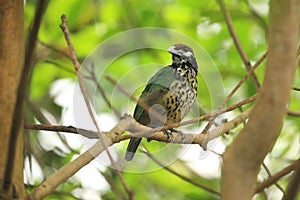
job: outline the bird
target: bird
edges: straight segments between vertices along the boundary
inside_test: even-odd
[[[172,64],[169,65],[162,68],[150,78],[138,100],[138,102],[135,108],[133,118],[138,122],[143,125],[153,128],[161,127],[168,124],[180,122],[183,118],[190,110],[197,98],[197,83],[198,65],[192,48],[184,44],[176,44],[168,48],[168,52],[172,54]],[[133,159],[136,151],[142,139],[139,137],[135,137],[130,139],[125,156],[125,160],[129,161]],[[171,131],[167,129],[166,133],[169,134]],[[170,139],[168,134],[168,138]]]

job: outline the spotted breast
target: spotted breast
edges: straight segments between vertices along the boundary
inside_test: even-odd
[[[139,100],[145,104],[148,109],[138,104],[136,106],[133,117],[141,124],[151,127],[159,127],[164,125],[181,121],[182,119],[190,110],[197,97],[197,80],[198,66],[192,49],[184,44],[178,44],[171,46],[168,50],[172,55],[172,64],[161,69],[151,77],[140,97]],[[126,161],[132,160],[142,138],[132,138],[128,145],[125,157]]]

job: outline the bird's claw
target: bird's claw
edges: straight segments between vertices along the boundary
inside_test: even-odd
[[[171,142],[172,138],[172,130],[168,129],[169,130],[165,130],[166,135],[167,133],[168,142]]]
[[[171,142],[173,134],[172,136],[172,132],[176,132],[177,133],[181,136],[182,140],[182,142],[185,142],[186,139],[184,133],[182,131],[174,129],[167,129],[169,130],[165,130],[165,134],[166,133],[168,138],[168,142]]]

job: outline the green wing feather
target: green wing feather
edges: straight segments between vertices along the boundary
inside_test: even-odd
[[[159,71],[150,79],[140,97],[141,98],[145,97],[148,98],[156,98],[154,95],[154,97],[150,94],[156,95],[155,91],[158,91],[155,89],[164,89],[168,90],[171,84],[174,80],[175,79],[173,69],[170,67],[172,66],[168,66],[163,68]],[[140,143],[142,138],[131,138],[126,151],[125,159],[128,161],[132,160],[138,147]],[[134,118],[138,121],[140,121],[143,114],[144,109],[140,106],[137,104],[135,108],[134,114]]]
[[[146,86],[144,90],[141,95],[141,97],[142,97],[148,93],[150,93],[155,89],[169,89],[169,88],[171,84],[174,80],[175,79],[173,69],[172,70],[171,66],[167,66],[158,71],[158,72],[151,77]],[[133,117],[134,117],[138,122],[144,110],[141,106],[137,105],[136,106]]]

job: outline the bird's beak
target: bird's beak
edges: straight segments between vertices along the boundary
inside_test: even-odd
[[[175,45],[172,46],[168,48],[168,52],[172,54],[176,54],[177,56],[178,53],[176,49],[175,50]]]

